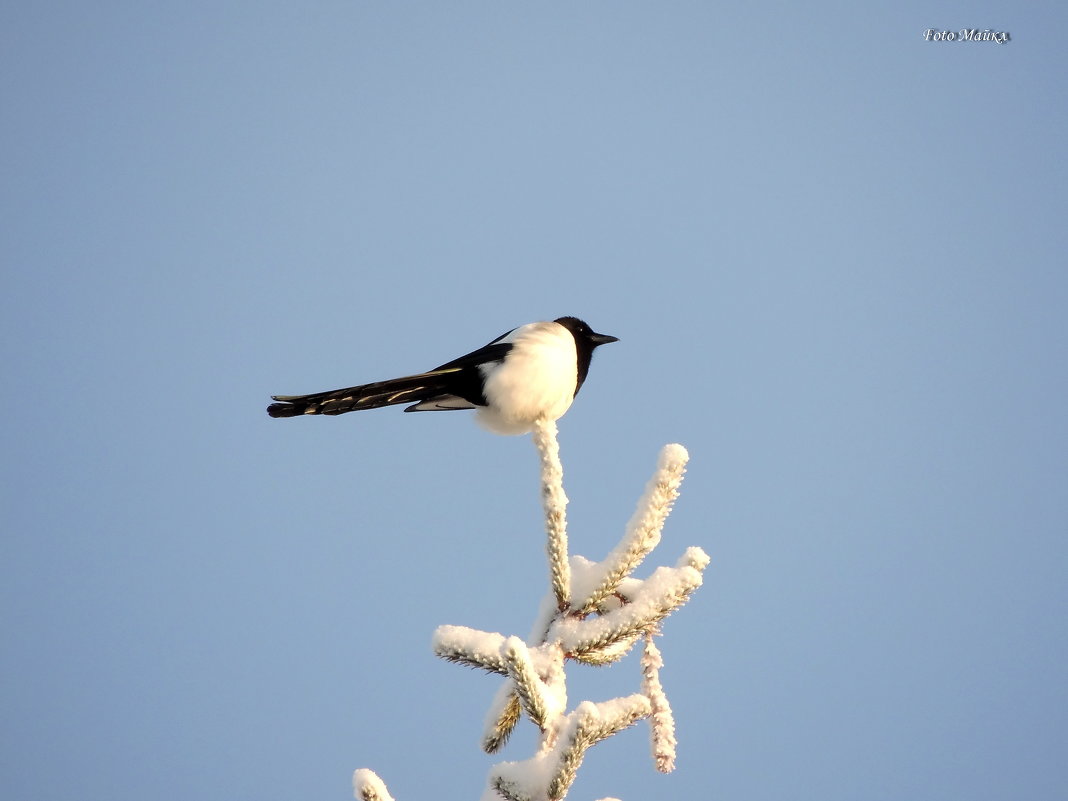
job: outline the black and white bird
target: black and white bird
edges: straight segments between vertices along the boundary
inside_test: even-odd
[[[330,415],[407,403],[406,412],[476,409],[476,421],[494,433],[513,435],[529,432],[538,418],[556,420],[566,412],[586,378],[594,350],[601,345],[617,341],[617,337],[596,333],[583,320],[565,315],[555,320],[531,323],[513,329],[480,348],[425,373],[336,390],[297,396],[272,396],[275,402],[266,409],[272,418],[322,414]]]

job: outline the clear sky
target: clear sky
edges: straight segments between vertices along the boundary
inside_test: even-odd
[[[0,318],[4,395],[0,573],[3,637],[0,784],[7,799],[347,799],[355,767],[376,769],[399,800],[477,798],[492,759],[477,750],[484,713],[500,679],[435,660],[430,635],[442,623],[526,635],[547,582],[532,443],[483,433],[465,413],[405,415],[394,409],[330,418],[268,419],[268,395],[318,391],[431,368],[525,322],[574,314],[622,340],[598,351],[588,383],[560,426],[574,551],[599,559],[617,540],[665,442],[682,442],[692,455],[681,498],[647,570],[698,544],[712,557],[702,590],[665,625],[663,682],[675,708],[680,742],[677,772],[655,774],[642,727],[593,748],[570,798],[754,800],[1055,799],[1068,789],[1068,203],[1068,12],[1058,3],[417,3],[349,2],[7,3],[0,13]],[[635,660],[574,675],[572,701],[634,692],[639,676]],[[924,41],[924,29],[1009,31],[1011,43]],[[503,758],[525,759],[534,740],[527,723]]]

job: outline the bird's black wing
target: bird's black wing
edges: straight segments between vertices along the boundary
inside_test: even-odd
[[[498,341],[512,332],[506,333],[484,346],[472,352],[437,367],[435,371],[469,367],[474,367],[493,362],[500,362],[512,348],[512,344]]]

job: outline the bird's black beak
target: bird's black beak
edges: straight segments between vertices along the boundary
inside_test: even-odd
[[[591,333],[588,338],[595,348],[596,347],[601,345],[619,341],[617,337],[596,333]]]

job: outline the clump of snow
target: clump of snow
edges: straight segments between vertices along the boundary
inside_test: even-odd
[[[354,797],[359,801],[394,801],[381,779],[372,771],[368,769],[359,769],[354,772],[353,779]]]

